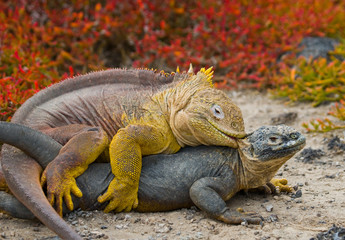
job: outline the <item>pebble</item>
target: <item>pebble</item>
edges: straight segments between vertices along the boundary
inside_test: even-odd
[[[204,237],[203,233],[201,232],[197,232],[195,236],[196,239],[203,239]]]
[[[267,212],[271,212],[273,209],[273,205],[270,204],[265,206]]]
[[[291,196],[291,198],[300,198],[302,195],[302,190],[297,190],[296,193]]]
[[[278,216],[275,214],[273,214],[271,215],[267,218],[268,223],[269,222],[277,222],[278,220]]]
[[[119,224],[115,225],[115,228],[118,229],[123,229],[124,227],[124,225],[122,224]]]
[[[169,225],[164,223],[158,223],[160,224],[156,224],[155,228],[154,226],[154,231],[157,233],[167,233],[171,231],[172,229],[173,228]]]
[[[133,217],[129,214],[126,214],[124,218],[127,222],[129,220]]]
[[[241,226],[248,226],[248,222],[245,220],[241,222]]]

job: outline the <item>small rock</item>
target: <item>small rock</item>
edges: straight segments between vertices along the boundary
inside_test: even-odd
[[[301,190],[297,190],[299,191],[295,191],[297,192],[290,197],[292,198],[300,198],[302,195],[302,191]]]
[[[345,239],[345,228],[339,226],[333,225],[330,229],[325,232],[318,233],[316,237],[317,238],[311,238],[311,240],[323,240],[330,239],[337,240],[341,240]]]
[[[131,219],[133,217],[129,214],[126,214],[124,218],[126,221]]]
[[[171,227],[170,225],[163,223],[159,223],[161,224],[157,224],[154,228],[154,231],[157,233],[166,233],[170,232],[172,228]]]
[[[273,209],[273,205],[270,204],[265,206],[267,212],[272,212]]]
[[[195,236],[196,239],[203,239],[204,237],[203,233],[201,232],[197,232]]]
[[[329,178],[332,179],[336,178],[336,175],[334,174],[330,175],[325,175],[325,178]]]
[[[295,158],[298,160],[303,162],[304,163],[310,163],[314,161],[316,159],[318,159],[326,154],[325,153],[322,149],[313,149],[309,147],[310,148],[306,148]]]
[[[278,220],[278,216],[274,214],[270,215],[267,219],[268,222],[277,222]]]
[[[341,153],[345,151],[345,142],[342,140],[337,136],[336,136],[331,139],[330,140],[328,143],[327,148],[328,146],[328,150],[331,150],[337,153]]]
[[[114,226],[116,227],[114,228],[119,229],[123,229],[124,226],[122,224],[118,224]]]
[[[248,226],[248,222],[245,220],[244,220],[241,222],[241,226]]]
[[[289,113],[284,113],[272,118],[271,121],[272,124],[274,125],[285,124],[290,123],[295,121],[298,115],[296,112],[287,112]]]

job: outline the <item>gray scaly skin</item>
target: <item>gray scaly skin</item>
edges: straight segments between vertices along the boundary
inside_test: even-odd
[[[188,207],[195,205],[213,218],[231,224],[239,224],[244,221],[250,223],[257,224],[262,221],[258,215],[246,214],[231,210],[227,206],[225,202],[241,190],[259,187],[269,182],[281,166],[305,145],[305,137],[293,128],[283,125],[277,126],[264,126],[255,131],[243,140],[238,140],[240,148],[236,149],[224,147],[207,147],[203,146],[191,148],[186,148],[173,155],[152,155],[144,158],[139,187],[139,205],[136,210],[141,212],[164,211]],[[107,187],[113,177],[109,164],[93,163],[84,174],[77,178],[78,186],[83,190],[84,194],[82,198],[73,198],[75,208],[80,207],[85,210],[102,209],[106,206],[98,202],[97,197],[106,191]],[[2,191],[0,197],[0,202],[4,203],[0,208],[11,215],[24,218],[33,217],[14,197]],[[61,220],[51,223],[43,222],[60,236],[69,239],[69,235],[61,235],[61,228],[57,228],[65,221]],[[36,199],[38,205],[46,200],[45,206],[40,207],[50,206],[43,194],[40,199]],[[31,190],[38,191],[40,187],[39,183],[28,183],[33,185]],[[36,178],[39,178],[39,171],[30,171],[31,176],[36,174]],[[63,232],[71,233],[72,229],[63,227]],[[54,139],[53,144],[49,145],[53,152],[59,146],[54,146]],[[57,215],[55,211],[51,208],[49,216]],[[23,179],[32,179],[27,172]],[[26,152],[36,159],[35,153]],[[0,138],[0,141],[6,142],[6,138]],[[0,134],[2,128],[0,124]]]

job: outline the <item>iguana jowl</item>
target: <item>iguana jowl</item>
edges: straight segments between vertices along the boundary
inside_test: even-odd
[[[123,70],[117,69],[93,73],[66,80],[42,91],[31,98],[19,108],[13,118],[12,122],[24,124],[45,133],[64,145],[59,154],[45,169],[41,178],[42,183],[47,182],[48,198],[51,204],[55,202],[58,213],[62,213],[62,199],[64,198],[68,207],[73,208],[71,194],[81,197],[82,193],[76,184],[75,178],[83,173],[91,163],[101,155],[111,163],[112,170],[116,177],[110,184],[107,192],[99,198],[100,202],[110,201],[105,211],[129,211],[138,205],[137,194],[141,165],[142,155],[164,153],[168,154],[177,152],[182,146],[217,145],[232,147],[238,147],[235,138],[245,137],[243,120],[240,110],[227,96],[224,92],[214,89],[211,82],[212,71],[203,69],[196,74],[188,73],[169,75],[146,70]],[[3,156],[2,163],[5,177],[9,176],[6,165],[7,160]],[[8,158],[28,158],[20,153],[14,153]],[[4,146],[4,152],[11,148]],[[7,181],[10,187],[12,186],[11,181]],[[11,189],[17,195],[21,194]]]
[[[239,141],[240,149],[235,149],[224,147],[206,147],[186,148],[173,155],[155,155],[144,157],[143,165],[139,187],[139,204],[137,210],[142,212],[153,211],[166,211],[195,205],[212,217],[229,224],[238,224],[244,221],[256,224],[261,223],[261,218],[256,214],[246,214],[235,211],[229,209],[224,201],[229,200],[238,190],[259,187],[269,182],[281,166],[305,145],[305,137],[291,127],[281,125],[279,126],[264,126],[255,131],[246,138]],[[98,202],[97,197],[105,192],[113,177],[109,164],[93,163],[86,172],[77,178],[77,182],[84,194],[82,198],[73,198],[75,208],[80,207],[85,210],[102,209],[106,206]],[[31,187],[23,187],[32,199],[48,216],[46,224],[61,237],[67,239],[79,239],[77,234],[60,218],[45,198],[43,192],[37,194],[41,189],[38,180],[40,171],[34,161],[28,167],[30,172],[15,172],[22,180],[21,184]],[[52,152],[57,152],[62,146],[43,134],[34,135],[29,132],[24,140],[17,134],[17,139],[11,141],[6,137],[0,137],[0,141],[10,143],[21,148],[34,158],[41,162],[41,165],[46,165],[45,161],[54,159]],[[4,192],[0,192],[0,209],[16,217],[31,218],[34,216],[12,196]],[[20,129],[24,126],[14,126],[19,129],[12,128],[11,123],[1,123],[0,128],[0,134],[7,128],[14,133],[19,131],[27,133],[28,129]],[[43,153],[34,151],[35,142],[39,142],[48,150]]]

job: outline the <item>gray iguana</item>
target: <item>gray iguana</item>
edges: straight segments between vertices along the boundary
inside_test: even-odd
[[[98,200],[102,202],[109,201],[105,211],[129,211],[138,205],[137,193],[141,168],[141,162],[142,156],[153,154],[171,154],[179,151],[182,146],[215,145],[237,147],[236,138],[245,137],[243,118],[240,110],[229,98],[225,93],[214,88],[211,81],[213,70],[203,68],[196,74],[191,70],[187,73],[166,74],[147,70],[132,70],[114,69],[92,73],[65,80],[39,92],[24,103],[13,116],[12,122],[23,124],[47,134],[64,146],[54,160],[45,168],[41,178],[41,184],[47,183],[47,195],[50,203],[56,206],[58,212],[62,214],[63,198],[69,209],[73,209],[72,194],[81,198],[82,193],[76,184],[75,178],[82,174],[94,160],[103,155],[103,159],[111,163],[112,171],[116,176],[109,185],[108,189]],[[12,192],[21,200],[22,190],[16,190],[16,180],[11,178],[10,170],[7,166],[8,162],[15,158],[26,162],[28,157],[6,145],[2,148],[4,153],[1,162],[4,176]]]
[[[261,223],[261,218],[256,214],[245,214],[228,208],[225,202],[242,189],[247,189],[259,187],[269,182],[281,166],[305,145],[305,137],[293,128],[283,125],[277,126],[263,126],[250,134],[244,139],[238,139],[239,149],[224,147],[188,147],[172,155],[153,155],[144,157],[139,186],[139,204],[136,210],[141,212],[164,211],[188,207],[195,205],[213,218],[231,224],[238,224],[244,221],[256,224]],[[39,219],[64,239],[81,239],[75,231],[61,219],[46,199],[39,182],[41,167],[31,159],[23,168],[19,168],[15,160],[8,167],[17,169],[11,173],[18,176],[19,185],[25,192],[29,201],[34,201],[36,205],[46,216]],[[9,123],[0,123],[0,141],[8,143],[20,148],[43,166],[45,166],[55,158],[54,154],[58,154],[62,146],[54,140],[41,133],[23,126]],[[86,172],[77,178],[78,187],[84,192],[82,198],[73,198],[73,204],[75,208],[80,207],[85,210],[102,209],[106,206],[97,201],[98,196],[103,194],[114,177],[109,164],[93,163]],[[14,216],[24,218],[32,218],[33,216],[16,198],[5,192],[0,192],[0,209]],[[8,132],[12,134],[10,139]],[[42,148],[37,150],[35,146]],[[66,212],[71,211],[65,208]]]

